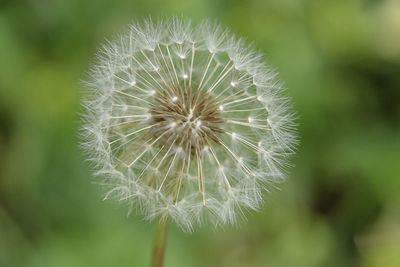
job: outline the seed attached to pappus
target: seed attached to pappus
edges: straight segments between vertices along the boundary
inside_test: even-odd
[[[297,143],[295,117],[281,83],[276,80],[277,74],[266,65],[260,53],[219,26],[206,21],[194,28],[188,19],[173,18],[156,22],[149,20],[131,25],[125,34],[106,44],[99,54],[98,62],[92,69],[87,83],[88,93],[84,102],[85,110],[83,132],[83,144],[99,175],[105,178],[103,183],[109,190],[105,198],[114,198],[127,202],[150,220],[156,217],[173,221],[184,230],[191,231],[196,223],[210,222],[216,225],[234,223],[244,210],[256,210],[261,203],[263,191],[285,179],[285,169],[289,166],[288,156],[294,153]]]

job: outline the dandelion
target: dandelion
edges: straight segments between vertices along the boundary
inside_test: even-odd
[[[105,197],[125,201],[148,219],[159,218],[161,222],[173,221],[184,230],[191,231],[196,224],[209,222],[215,225],[233,224],[245,210],[256,210],[261,203],[263,191],[284,179],[289,155],[293,154],[297,143],[294,116],[283,87],[276,79],[277,73],[264,63],[262,56],[243,40],[237,38],[217,25],[204,21],[197,27],[192,27],[190,20],[174,18],[154,23],[151,19],[131,25],[127,33],[104,45],[99,55],[99,62],[92,68],[88,95],[84,103],[86,109],[83,130],[84,146],[96,168],[96,174],[105,177],[103,183],[109,190]]]

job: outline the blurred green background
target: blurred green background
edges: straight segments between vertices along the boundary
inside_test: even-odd
[[[81,84],[100,44],[134,20],[146,16],[186,15],[197,22],[206,17],[216,20],[236,33],[254,41],[256,47],[265,52],[267,61],[278,69],[299,114],[301,146],[293,161],[296,165],[291,171],[287,182],[266,197],[266,203],[260,212],[250,214],[236,226],[218,230],[208,226],[196,230],[193,234],[185,234],[175,226],[170,227],[166,266],[400,266],[400,0],[335,0],[330,1],[310,0],[234,1],[210,0],[202,1],[174,0],[86,1],[38,0],[20,1],[2,0],[0,4],[0,266],[145,266],[149,264],[154,225],[145,221],[137,215],[126,216],[127,207],[111,201],[101,201],[104,193],[95,182],[77,144],[78,137]]]

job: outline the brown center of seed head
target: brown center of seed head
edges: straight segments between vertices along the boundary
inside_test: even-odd
[[[162,135],[160,144],[168,146],[173,146],[184,151],[187,156],[190,155],[192,156],[200,151],[205,147],[210,145],[210,139],[214,140],[216,143],[220,143],[219,138],[215,132],[225,132],[217,124],[225,121],[219,116],[220,112],[210,94],[199,89],[195,91],[190,87],[183,90],[179,87],[176,87],[172,90],[166,90],[157,92],[154,96],[154,101],[151,105],[150,113],[152,118],[150,122],[153,126],[151,132],[154,138]]]

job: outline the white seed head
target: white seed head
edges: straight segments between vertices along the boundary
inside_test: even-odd
[[[95,166],[97,175],[105,177],[104,183],[109,189],[106,198],[112,197],[129,202],[150,220],[158,216],[173,219],[182,229],[190,231],[196,223],[209,221],[216,225],[235,222],[243,209],[258,209],[263,190],[268,190],[269,186],[285,179],[284,170],[288,165],[288,155],[293,154],[297,143],[295,117],[281,84],[276,81],[276,74],[265,65],[260,54],[255,51],[242,40],[233,37],[219,26],[206,21],[194,29],[188,19],[173,18],[157,22],[148,19],[141,23],[131,25],[127,33],[104,46],[100,54],[98,63],[92,68],[90,80],[87,84],[89,92],[84,102],[85,111],[82,134],[84,146]]]

